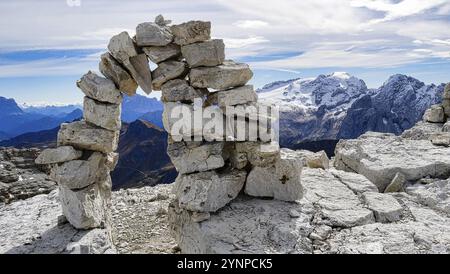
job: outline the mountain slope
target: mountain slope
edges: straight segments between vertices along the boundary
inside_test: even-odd
[[[296,79],[267,85],[257,92],[261,102],[273,103],[280,106],[280,141],[281,145],[294,148],[303,142],[313,142],[323,140],[335,140],[343,138],[355,138],[369,130],[394,133],[398,134],[411,127],[421,118],[425,110],[431,105],[439,102],[442,94],[444,85],[426,85],[418,80],[404,75],[393,75],[380,89],[368,89],[364,81],[343,72],[336,72],[329,75],[321,75],[316,78]]]

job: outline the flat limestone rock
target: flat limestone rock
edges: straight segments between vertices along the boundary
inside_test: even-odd
[[[367,204],[368,208],[374,212],[374,215],[377,222],[381,222],[385,223],[390,222],[394,222],[400,220],[403,209],[396,199],[388,194],[378,193],[372,192],[368,192],[361,195]]]
[[[108,175],[110,170],[106,166],[106,159],[102,153],[96,152],[90,156],[88,160],[76,160],[64,163],[61,165],[54,167],[51,171],[51,178],[55,180],[58,184],[63,186],[71,190],[78,190],[89,186],[99,181],[103,181]]]
[[[402,137],[402,138],[414,140],[429,140],[430,137],[437,132],[439,132],[444,129],[443,128],[443,124],[441,123],[432,123],[420,121],[413,127],[403,132]]]
[[[78,82],[77,80],[77,85],[83,92],[86,96],[98,101],[107,103],[118,104],[122,103],[122,96],[120,92],[116,87],[113,81],[99,76],[90,71],[82,77]]]
[[[302,168],[305,164],[303,158],[296,155],[291,151],[283,149],[280,154],[274,166],[268,167],[254,167],[248,176],[245,188],[245,193],[251,196],[260,197],[272,197],[279,200],[286,201],[295,201],[300,199],[303,194],[303,189],[300,181]]]
[[[153,81],[153,88],[156,90],[160,90],[162,85],[168,81],[171,80],[182,77],[187,73],[187,68],[185,63],[184,62],[172,61],[167,61],[159,64],[157,69],[152,73]]]
[[[82,157],[82,151],[79,151],[70,146],[60,146],[60,147],[52,149],[46,149],[40,153],[38,157],[36,158],[35,163],[38,164],[44,165],[45,164],[51,164],[67,162],[69,161],[78,159]]]
[[[211,35],[211,22],[197,21],[189,21],[189,22],[177,25],[171,26],[171,31],[174,37],[174,42],[181,46],[204,41],[209,40]]]
[[[151,75],[147,59],[145,54],[139,54],[133,41],[127,32],[123,32],[119,34],[112,37],[108,45],[108,48],[113,57],[126,68],[134,79],[139,85],[147,94],[151,93],[152,89],[151,84]]]
[[[229,173],[219,174],[214,171],[184,175],[180,175],[177,179],[174,188],[174,192],[178,199],[178,203],[180,207],[191,211],[200,212],[215,212],[237,197],[244,185],[247,173],[244,171],[238,171],[236,170]]]
[[[244,85],[254,76],[248,65],[240,63],[236,63],[232,61],[225,61],[222,65],[215,67],[206,67],[196,68],[192,69],[189,75],[190,81],[192,86],[199,88],[209,88],[217,90],[223,90]]]
[[[378,192],[378,189],[376,185],[371,182],[365,177],[362,175],[356,173],[350,172],[346,172],[341,170],[337,170],[333,168],[331,169],[330,170],[331,174],[336,178],[343,184],[356,193],[361,194],[365,192]]]
[[[254,89],[253,85],[248,85],[236,88],[228,90],[222,91],[217,92],[217,101],[219,106],[222,107],[240,105],[255,102],[257,101],[258,97]]]
[[[384,192],[385,193],[390,193],[399,192],[403,190],[405,185],[407,182],[406,177],[400,172],[398,172],[395,176],[391,182],[386,188]]]
[[[118,89],[123,92],[130,96],[135,95],[138,86],[136,82],[132,77],[114,58],[110,53],[105,53],[101,55],[101,61],[99,64],[99,69],[102,74],[107,78],[113,81]]]
[[[442,146],[449,147],[450,145],[450,132],[438,132],[440,133],[435,133],[430,136],[430,138],[429,138],[432,143],[433,144],[437,146]]]
[[[279,158],[280,150],[279,146],[276,144],[265,143],[255,142],[236,142],[235,149],[236,153],[245,155],[246,158],[251,165],[255,166],[264,167],[273,166],[276,160]],[[242,155],[239,157],[243,157]]]
[[[184,174],[196,172],[201,172],[220,168],[224,166],[224,160],[222,154],[222,150],[224,145],[223,142],[207,143],[196,146],[190,146],[183,142],[178,142],[174,143],[169,143],[168,148],[168,153],[175,167],[180,174]]]
[[[219,65],[223,63],[225,59],[225,46],[223,40],[219,39],[215,39],[208,41],[187,45],[182,47],[181,50],[183,56],[190,67],[193,68],[202,66],[211,67]]]
[[[161,97],[161,101],[166,102],[175,102],[182,101],[182,102],[186,101],[193,102],[195,98],[202,98],[206,93],[207,95],[207,90],[201,89],[196,89],[190,86],[186,80],[180,79],[174,79],[176,80],[171,80],[162,85],[161,88],[162,93]]]
[[[58,146],[69,145],[75,148],[83,150],[91,150],[106,153],[114,152],[117,148],[119,139],[119,131],[112,131],[93,126],[89,124],[84,121],[76,121],[78,122],[67,123],[63,123],[58,133],[57,142]]]
[[[84,107],[83,116],[86,121],[93,124],[106,129],[114,131],[119,131],[121,128],[121,104],[110,104],[98,102],[89,98],[90,97],[84,97]]]
[[[440,105],[434,105],[427,109],[423,117],[424,121],[432,123],[444,123],[445,121],[445,117],[444,108]]]
[[[60,186],[59,191],[60,200],[64,215],[70,223],[73,226],[78,229],[89,229],[103,227],[105,224],[106,213],[105,194],[98,184],[94,184],[81,190],[75,191],[69,189],[63,186]]]
[[[136,29],[136,42],[139,47],[146,46],[165,46],[171,43],[173,39],[173,35],[171,33],[169,28],[161,26],[155,23],[150,22],[146,22],[138,25]]]
[[[168,44],[170,45],[159,47],[144,47],[143,50],[150,60],[155,63],[158,64],[162,62],[170,59],[174,59],[180,56],[181,54],[181,49],[179,45],[173,44]]]
[[[450,148],[433,145],[429,140],[412,140],[406,139],[389,134],[368,132],[355,140],[341,140],[336,147],[335,167],[342,170],[355,172],[363,175],[378,187],[379,191],[383,192],[398,172],[400,172],[405,175],[406,180],[413,182],[427,177],[434,178],[448,178],[450,174]]]

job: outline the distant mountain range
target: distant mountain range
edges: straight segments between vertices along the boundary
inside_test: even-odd
[[[82,117],[82,105],[50,106],[36,106],[24,105],[20,106],[12,99],[0,97],[0,140],[5,140],[26,133],[52,129],[64,122],[69,122]],[[147,115],[151,121],[158,125],[162,123],[155,116],[155,112],[162,112],[163,107],[161,102],[154,98],[149,98],[139,95],[131,97],[125,96],[122,111],[122,120],[126,122],[132,122],[142,117]]]
[[[389,132],[399,134],[413,126],[423,115],[425,111],[429,106],[440,102],[445,85],[426,85],[417,79],[404,75],[392,75],[379,89],[368,89],[364,81],[346,73],[337,72],[329,75],[321,75],[316,78],[295,79],[286,81],[271,83],[258,90],[260,101],[277,104],[280,108],[280,142],[282,146],[296,148],[302,143],[328,140],[333,142],[334,140],[355,138],[367,131]]]

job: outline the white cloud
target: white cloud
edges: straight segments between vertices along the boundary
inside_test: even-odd
[[[249,29],[258,29],[266,27],[269,25],[267,22],[259,20],[242,20],[235,22],[233,25],[240,28]]]
[[[252,37],[244,38],[223,38],[224,42],[225,43],[227,48],[232,49],[237,49],[247,47],[253,45],[269,42],[268,40],[261,36],[250,36]]]

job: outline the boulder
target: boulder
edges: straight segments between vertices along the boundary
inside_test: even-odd
[[[414,140],[404,139],[391,134],[377,133],[369,132],[354,140],[341,140],[336,147],[335,165],[337,169],[348,171],[356,172],[365,176],[378,187],[379,191],[383,192],[398,172],[403,173],[407,181],[415,181],[428,176],[431,178],[448,178],[450,175],[450,148],[435,146],[428,140]]]
[[[233,170],[233,171],[220,174],[214,171],[205,172],[185,175],[179,175],[175,183],[174,192],[178,199],[178,203],[179,207],[192,211],[201,212],[215,212],[223,207],[231,201],[236,198],[239,193],[242,189],[244,185],[247,173],[244,171]]]
[[[122,103],[122,96],[120,92],[116,87],[113,81],[99,76],[98,76],[94,72],[90,71],[82,77],[78,82],[77,80],[77,85],[83,92],[86,96],[90,98],[98,101],[107,103],[118,104]]]
[[[403,173],[398,172],[392,180],[391,182],[386,188],[384,192],[385,193],[390,193],[399,192],[403,190],[407,182],[405,175],[401,174]]]
[[[58,146],[70,145],[77,149],[99,151],[99,152],[108,153],[115,151],[117,149],[119,138],[119,131],[112,131],[108,130],[88,124],[84,121],[78,121],[71,123],[63,123],[58,133],[57,140]]]
[[[332,169],[329,170],[332,175],[340,181],[340,183],[344,184],[346,186],[354,192],[358,194],[361,194],[365,192],[378,192],[378,189],[376,185],[375,185],[362,175],[356,173],[350,172],[346,172],[332,168]]]
[[[158,64],[164,61],[172,59],[175,59],[181,55],[181,49],[179,45],[173,44],[168,44],[170,45],[159,47],[144,47],[143,50],[150,60],[155,63]]]
[[[161,101],[166,102],[175,102],[179,101],[183,102],[187,101],[188,102],[193,102],[195,98],[203,98],[208,91],[204,89],[196,89],[190,86],[186,80],[180,79],[174,79],[176,80],[171,80],[167,82],[161,86],[162,95],[161,96]]]
[[[258,97],[252,85],[248,85],[236,88],[228,90],[222,91],[217,92],[217,102],[220,107],[232,106],[239,105],[256,102]]]
[[[104,198],[105,194],[98,184],[93,184],[93,185],[77,191],[70,190],[70,189],[60,185],[59,191],[59,195],[63,213],[72,226],[73,226],[77,229],[90,229],[102,227],[105,225],[106,217],[106,210]]]
[[[182,78],[186,75],[187,71],[187,68],[185,63],[184,62],[172,61],[166,61],[159,64],[157,69],[152,73],[153,81],[153,88],[156,90],[160,90],[161,86],[168,81],[171,80],[178,78]]]
[[[443,125],[442,130],[444,132],[450,132],[450,121],[448,121]]]
[[[432,108],[427,109],[423,117],[424,121],[432,123],[443,123],[445,122],[445,118],[444,109],[442,106],[443,105],[434,105],[430,107]]]
[[[181,50],[183,56],[190,67],[193,68],[202,66],[211,67],[219,65],[223,63],[225,59],[225,46],[223,40],[219,39],[212,40],[183,46]]]
[[[248,65],[240,63],[236,63],[232,61],[225,61],[222,65],[215,67],[205,67],[195,68],[191,70],[189,76],[191,85],[198,88],[209,88],[217,90],[223,90],[244,85],[254,76]]]
[[[429,138],[432,143],[433,144],[437,146],[442,146],[449,147],[450,145],[450,132],[438,132],[440,133],[435,133],[430,136],[430,138]]]
[[[205,41],[210,39],[211,31],[211,22],[195,21],[189,21],[189,22],[177,25],[174,25],[170,27],[172,33],[174,37],[174,42],[177,44],[182,46],[194,43],[199,42]]]
[[[170,24],[171,24],[172,21],[170,20],[165,20],[165,19],[161,14],[157,16],[156,15],[155,22],[156,24],[162,27],[166,26]]]
[[[446,114],[447,119],[450,118],[450,98],[446,99],[443,99],[442,104],[442,106],[444,110],[445,116]]]
[[[184,174],[196,172],[201,172],[220,168],[224,166],[224,160],[222,155],[222,151],[224,144],[223,142],[207,143],[176,142],[174,143],[169,143],[168,148],[168,153],[175,167],[180,174]]]
[[[113,131],[120,131],[121,127],[121,104],[113,104],[103,103],[93,100],[88,97],[84,97],[84,107],[83,116],[86,121],[102,128],[107,129]]]
[[[236,142],[235,146],[235,150],[237,154],[244,154],[247,160],[249,161],[251,165],[256,166],[263,167],[272,166],[279,157],[280,149],[278,144],[265,143],[253,142]],[[238,157],[244,157],[242,155]]]
[[[299,156],[297,157],[303,157],[305,160],[305,166],[311,168],[317,168],[328,169],[329,167],[329,160],[327,154],[323,151],[317,152],[315,153],[310,151],[304,150],[298,150],[294,152]]]
[[[376,221],[385,223],[388,222],[395,222],[400,220],[403,209],[397,200],[393,197],[387,194],[371,192],[366,192],[362,196],[366,203],[368,208],[373,211]]]
[[[82,151],[79,151],[70,146],[61,146],[56,148],[43,150],[36,159],[34,163],[42,165],[49,164],[62,163],[78,159],[82,157]]]
[[[161,26],[155,23],[149,22],[139,24],[136,28],[136,41],[137,45],[141,47],[146,46],[165,46],[169,44],[173,41],[173,36],[171,33],[169,28]]]
[[[450,179],[446,180],[438,180],[433,183],[424,185],[418,184],[408,187],[406,190],[407,193],[417,199],[419,203],[438,211],[450,214]]]
[[[300,180],[302,168],[305,165],[303,157],[298,157],[293,151],[282,149],[274,166],[266,167],[262,167],[254,166],[248,176],[245,188],[245,193],[251,196],[260,197],[272,197],[279,200],[286,201],[295,201],[301,199],[303,194],[303,189]]]
[[[110,170],[106,167],[106,158],[100,152],[95,152],[90,156],[88,160],[76,160],[64,163],[51,169],[51,178],[57,182],[61,186],[63,186],[71,190],[79,190],[89,186],[97,182],[105,180],[106,176],[110,176],[109,175]]]
[[[437,132],[443,130],[443,125],[440,123],[432,123],[420,121],[413,127],[403,132],[402,137],[402,138],[414,140],[429,140],[430,137]]]
[[[113,81],[118,89],[123,92],[130,96],[136,95],[137,86],[138,86],[136,82],[128,72],[118,63],[110,53],[105,53],[101,55],[101,61],[99,64],[99,69],[102,74],[107,78]]]
[[[148,61],[145,54],[139,54],[133,41],[127,32],[123,32],[119,34],[112,37],[108,45],[108,48],[113,57],[126,68],[134,79],[144,91],[148,94],[152,91],[151,86],[151,75],[150,70],[148,66]]]

